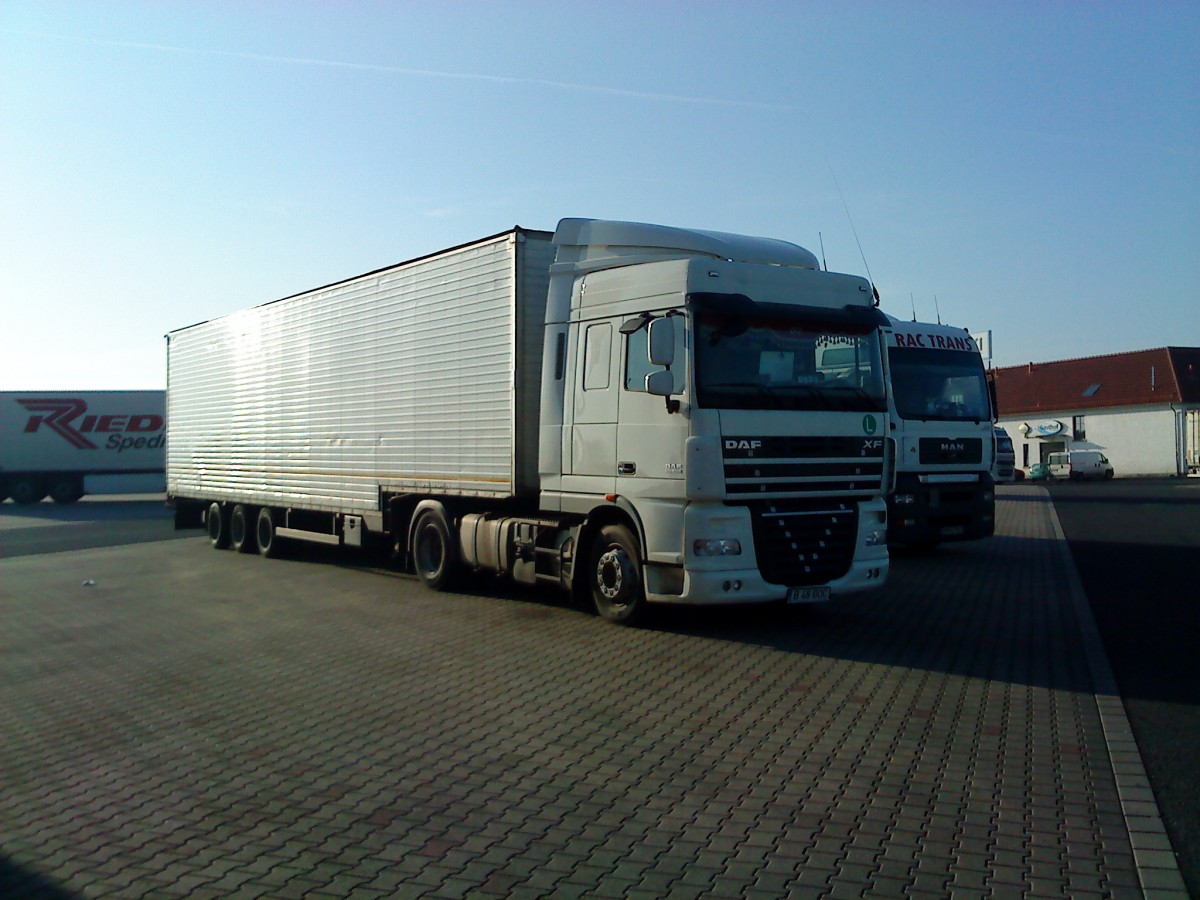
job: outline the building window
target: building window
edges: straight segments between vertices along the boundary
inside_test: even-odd
[[[1086,433],[1084,416],[1080,415],[1072,417],[1072,422],[1073,440],[1080,441],[1086,440]]]
[[[1028,469],[1030,465],[1030,444],[1026,442],[1022,444],[1022,468]]]

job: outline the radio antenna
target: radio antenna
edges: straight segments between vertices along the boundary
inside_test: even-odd
[[[935,311],[937,314],[937,324],[941,325],[940,313],[940,309],[938,305],[936,293],[934,296],[935,307]]]
[[[876,303],[878,306],[879,296],[874,284],[874,280],[868,265],[862,246],[841,188],[831,164],[826,160],[829,166],[832,178],[839,195],[862,259],[869,280],[871,284]]]
[[[912,292],[910,292],[910,302],[912,309],[912,322],[916,323],[917,319],[915,309],[915,300],[913,296]]]
[[[822,266],[824,271],[828,271],[828,268],[825,256],[825,251],[823,241],[823,236],[819,230],[818,234],[820,245],[822,262]]]

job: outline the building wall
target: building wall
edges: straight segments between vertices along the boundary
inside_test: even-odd
[[[1040,461],[1043,448],[1050,444],[1062,443],[1065,449],[1100,449],[1113,465],[1116,476],[1172,476],[1180,473],[1178,458],[1179,414],[1168,407],[1142,407],[1106,410],[1091,410],[1083,413],[1084,440],[1077,439],[1073,430],[1074,418],[1080,412],[1042,412],[1026,417],[1005,418],[998,423],[1006,428],[1013,441],[1018,466],[1026,469]],[[1048,421],[1060,421],[1064,427],[1058,435],[1044,438],[1037,436],[1036,425]],[[1028,434],[1022,432],[1022,423],[1029,425]],[[1028,467],[1025,453],[1028,445]]]

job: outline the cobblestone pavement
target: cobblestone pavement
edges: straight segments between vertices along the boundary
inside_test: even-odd
[[[3,560],[0,564],[0,896],[557,897],[1100,897],[1183,896],[1183,888],[1100,648],[1042,489],[1020,487],[1002,492],[996,539],[896,561],[888,589],[814,610],[662,611],[647,630],[614,628],[546,594],[435,595],[408,579],[342,566],[216,553],[197,539]]]

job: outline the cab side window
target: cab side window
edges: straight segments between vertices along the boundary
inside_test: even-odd
[[[648,340],[648,329],[644,327],[626,336],[626,350],[624,383],[626,390],[644,392],[646,376],[664,367],[652,365],[649,359]],[[684,357],[681,351],[684,346],[684,320],[682,316],[672,316],[677,352],[676,363],[671,370],[674,379],[675,393],[684,389]]]

